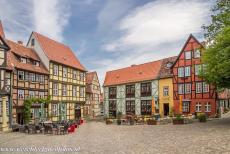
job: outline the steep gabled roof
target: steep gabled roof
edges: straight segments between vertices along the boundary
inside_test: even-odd
[[[171,67],[172,68],[176,63],[180,57],[184,50],[186,46],[191,39],[194,39],[199,45],[200,43],[200,45],[203,49],[204,47],[191,33],[188,38],[180,52],[178,56],[177,57],[177,58]]]
[[[30,48],[28,48],[22,45],[12,41],[8,40],[6,40],[7,44],[10,46],[11,50],[8,52],[7,53],[7,66],[12,69],[15,68],[16,68],[29,71],[34,72],[45,74],[49,74],[48,70],[45,67],[42,62],[40,62],[40,66],[35,66],[34,64],[30,63],[21,63],[19,59],[18,60],[17,56],[27,57],[25,58],[32,59],[37,61],[41,61],[40,60],[38,56],[34,50]]]
[[[172,72],[171,65],[174,63],[177,58],[177,56],[172,56],[174,57],[171,57],[163,59],[161,66],[161,68],[159,72],[159,78],[167,78],[172,77]]]
[[[80,69],[78,70],[86,71],[85,67],[82,65],[71,49],[67,46],[54,40],[47,37],[43,35],[36,32],[32,32],[36,38],[49,60],[59,63],[75,68]]]
[[[5,38],[5,35],[3,27],[1,20],[0,21],[0,36],[3,38]]]
[[[91,84],[93,82],[94,76],[97,76],[97,74],[94,70],[94,72],[87,72],[86,75],[86,84]]]
[[[132,66],[116,70],[106,72],[106,74],[103,86],[109,86],[122,84],[126,84],[136,82],[151,80],[153,80],[158,78],[158,76],[162,62],[162,60],[157,60],[159,61],[155,61],[138,65],[132,65]]]

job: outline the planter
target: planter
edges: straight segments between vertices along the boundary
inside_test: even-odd
[[[117,120],[117,125],[121,125],[121,120]]]
[[[157,121],[152,119],[151,120],[147,120],[147,124],[150,125],[157,125]]]
[[[114,123],[109,119],[107,119],[106,122],[107,125]]]
[[[134,120],[130,120],[130,125],[134,125]]]
[[[173,124],[176,125],[180,125],[184,124],[184,119],[173,119]]]

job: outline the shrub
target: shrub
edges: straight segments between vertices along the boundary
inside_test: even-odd
[[[206,122],[207,120],[207,116],[203,113],[202,113],[198,115],[199,122]]]

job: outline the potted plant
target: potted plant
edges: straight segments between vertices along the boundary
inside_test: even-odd
[[[106,118],[106,124],[108,125],[113,123],[113,122],[110,118]]]
[[[175,119],[174,117],[173,120],[173,124],[175,125],[179,125],[184,124],[184,118],[179,114],[177,114]]]
[[[198,116],[199,122],[206,122],[207,121],[207,117],[204,113],[200,113]]]
[[[117,125],[121,125],[121,119],[122,113],[120,112],[118,112],[117,117]]]

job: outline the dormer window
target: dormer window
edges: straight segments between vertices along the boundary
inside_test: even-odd
[[[34,46],[35,44],[35,40],[33,38],[31,41],[31,46]]]
[[[22,63],[27,63],[27,59],[22,57],[20,59]]]
[[[36,66],[40,66],[40,62],[36,61],[35,61],[32,63]]]
[[[166,68],[170,68],[172,65],[171,61],[170,63],[169,61],[166,65]]]

